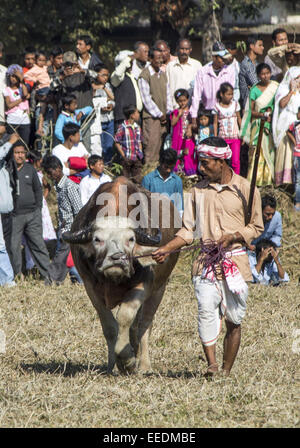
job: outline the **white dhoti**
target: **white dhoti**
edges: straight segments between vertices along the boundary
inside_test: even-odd
[[[241,324],[246,312],[246,303],[248,295],[248,289],[247,285],[240,294],[235,294],[229,290],[226,280],[216,280],[212,281],[198,276],[193,276],[193,282],[196,296],[198,303],[198,329],[200,338],[203,345],[208,346],[215,344],[221,330],[222,321],[222,317],[236,325]]]

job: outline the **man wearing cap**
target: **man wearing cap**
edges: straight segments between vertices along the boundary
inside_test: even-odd
[[[125,77],[126,72],[130,67],[133,77],[138,81],[139,76],[144,68],[146,68],[149,64],[148,58],[149,52],[149,47],[146,43],[141,41],[137,41],[134,45],[134,51],[130,51],[124,50],[119,53],[122,58],[118,58],[119,54],[115,59],[116,70],[112,73],[110,82],[114,87],[118,87],[119,84],[123,81]]]
[[[221,42],[217,42],[213,45],[212,58],[213,60],[198,70],[195,80],[192,101],[192,105],[190,109],[192,120],[193,129],[197,128],[196,120],[200,103],[202,103],[204,109],[212,110],[217,102],[216,95],[222,83],[227,82],[231,84],[234,88],[235,82],[235,73],[233,65],[226,65],[226,57],[232,57]]]
[[[59,73],[52,80],[50,86],[51,91],[56,92],[61,96],[65,96],[69,94],[74,94],[77,98],[78,108],[81,108],[94,105],[92,101],[93,97],[92,81],[94,76],[96,77],[96,73],[90,70],[84,70],[79,66],[76,54],[71,51],[66,51],[63,56],[63,65],[62,63],[63,74]]]
[[[168,257],[167,253],[193,243],[194,239],[211,240],[217,243],[221,243],[227,252],[221,263],[222,273],[215,276],[210,269],[204,269],[198,258],[194,261],[192,269],[193,282],[198,303],[198,330],[208,365],[205,375],[211,376],[218,372],[218,366],[216,358],[216,343],[221,327],[222,317],[225,317],[227,331],[225,337],[222,370],[225,375],[229,375],[237,354],[241,338],[241,323],[245,315],[248,291],[247,282],[253,280],[245,247],[251,243],[252,239],[260,235],[264,229],[262,217],[260,194],[256,188],[255,191],[250,222],[246,226],[245,221],[250,190],[250,184],[246,179],[234,173],[229,164],[231,156],[231,149],[223,139],[216,137],[211,137],[202,141],[198,148],[198,153],[201,164],[199,169],[205,179],[194,187],[185,199],[183,219],[183,226],[177,233],[174,239],[154,252],[151,256],[160,264]]]

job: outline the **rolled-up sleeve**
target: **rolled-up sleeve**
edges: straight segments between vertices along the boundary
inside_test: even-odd
[[[192,244],[194,240],[195,221],[196,217],[195,208],[195,196],[193,189],[190,193],[184,196],[184,204],[183,221],[183,225],[181,229],[175,234],[183,239],[186,243],[188,245]]]
[[[251,217],[249,224],[238,231],[243,237],[244,241],[249,245],[251,245],[252,240],[256,238],[263,233],[264,229],[262,214],[261,204],[261,200],[260,193],[256,187],[255,190],[253,201]]]

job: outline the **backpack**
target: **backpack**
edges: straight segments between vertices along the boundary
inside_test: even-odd
[[[5,160],[1,160],[0,165],[0,214],[4,213],[8,213],[12,211],[14,207],[13,197],[12,194],[12,188],[10,184],[10,176],[8,171],[6,167],[6,163]]]

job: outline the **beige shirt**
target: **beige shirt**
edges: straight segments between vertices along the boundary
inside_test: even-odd
[[[178,57],[173,61],[169,62],[166,68],[166,72],[168,79],[170,88],[170,92],[174,109],[179,108],[174,96],[175,91],[179,88],[188,90],[191,99],[193,91],[193,87],[195,78],[198,70],[201,68],[202,64],[197,60],[189,57],[186,64],[180,64]]]
[[[250,190],[250,183],[244,178],[232,172],[232,179],[228,184],[221,186],[217,184],[209,184],[208,187],[200,188],[195,187],[191,189],[190,194],[185,195],[183,221],[183,227],[175,234],[185,240],[187,244],[190,244],[196,239],[202,238],[203,241],[209,239],[215,241],[219,240],[223,235],[238,232],[242,235],[246,243],[250,245],[252,241],[262,233],[264,229],[262,214],[260,193],[256,187],[255,191],[251,219],[249,224],[245,227],[245,220]],[[252,277],[247,254],[234,256],[231,258],[237,265],[244,280],[251,281]],[[192,275],[201,275],[203,269],[195,259],[192,270]],[[237,249],[242,247],[242,243],[235,243],[231,249]]]
[[[276,66],[282,71],[282,72],[284,76],[289,67],[288,66],[285,57],[285,50],[287,49],[287,45],[281,45],[283,46],[273,47],[267,51],[267,55]]]

